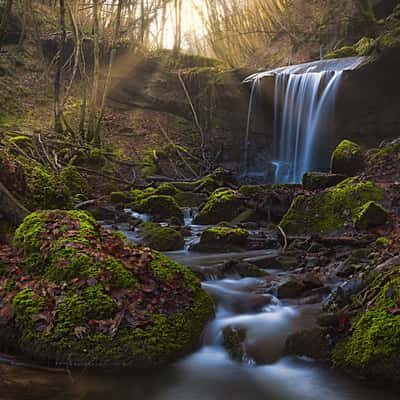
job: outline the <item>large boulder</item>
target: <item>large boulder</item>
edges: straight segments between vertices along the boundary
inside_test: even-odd
[[[371,228],[385,224],[388,218],[388,212],[379,204],[374,201],[370,201],[360,208],[358,213],[354,217],[355,226],[359,229],[366,229]]]
[[[321,233],[337,231],[354,225],[358,218],[360,211],[370,201],[381,203],[383,199],[383,190],[371,181],[362,181],[357,178],[349,178],[336,186],[308,196],[302,195],[296,197],[288,211],[283,218],[280,224],[285,232],[294,234],[301,233]]]
[[[207,225],[216,224],[223,221],[230,221],[239,215],[244,210],[243,203],[240,193],[231,189],[226,189],[222,188],[214,191],[207,201],[200,209],[198,214],[195,218],[193,222],[195,224]]]
[[[348,176],[355,176],[362,170],[365,165],[364,157],[360,146],[357,144],[348,140],[343,140],[336,148],[332,154],[331,163],[331,172],[335,174],[342,174]]]
[[[137,368],[152,367],[173,361],[193,350],[198,344],[203,329],[213,312],[213,304],[209,296],[201,289],[200,282],[189,270],[159,253],[148,248],[136,247],[125,241],[117,234],[101,228],[89,214],[78,211],[57,211],[37,212],[28,216],[15,233],[14,243],[20,253],[13,249],[0,252],[0,296],[2,300],[0,308],[0,342],[3,347],[13,348],[38,362],[69,366],[106,367],[132,367]],[[16,257],[22,252],[24,259]]]

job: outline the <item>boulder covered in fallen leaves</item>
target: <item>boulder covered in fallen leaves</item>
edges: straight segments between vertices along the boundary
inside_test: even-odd
[[[205,324],[213,314],[213,303],[191,271],[159,253],[148,248],[137,247],[126,241],[118,234],[101,228],[90,215],[80,211],[62,211],[35,212],[28,216],[16,231],[14,239],[15,247],[7,246],[0,247],[0,345],[7,350],[15,350],[41,363],[69,366],[142,368],[151,367],[171,362],[195,349]]]

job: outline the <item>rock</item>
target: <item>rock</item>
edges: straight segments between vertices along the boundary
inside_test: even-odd
[[[239,228],[213,227],[202,232],[199,243],[193,244],[190,248],[191,251],[206,252],[223,252],[244,250],[246,248],[247,240],[249,234],[246,230]]]
[[[230,274],[232,275],[236,274],[242,277],[259,277],[268,275],[268,273],[249,262],[236,260],[229,260],[222,265],[221,270],[225,276]]]
[[[173,197],[168,195],[151,195],[140,202],[137,207],[135,207],[137,211],[144,213],[149,214],[157,221],[163,221],[174,218],[179,224],[183,224],[184,219],[182,210],[181,210]]]
[[[5,268],[0,275],[1,318],[0,343],[2,348],[10,346],[26,357],[41,363],[72,367],[132,367],[137,368],[154,367],[171,362],[191,352],[196,348],[205,325],[213,314],[213,303],[192,272],[158,252],[136,247],[124,241],[118,234],[101,228],[89,214],[81,211],[55,211],[39,211],[29,215],[15,232],[14,242],[21,255],[10,258],[0,254],[0,264]],[[11,273],[13,277],[13,291],[6,296],[5,283]]]
[[[217,189],[210,197],[207,201],[200,209],[193,222],[195,224],[206,225],[217,224],[222,221],[230,221],[239,215],[240,215],[243,210],[243,202],[240,196],[240,193],[230,189]]]
[[[294,333],[288,336],[285,345],[285,354],[289,355],[304,356],[319,360],[327,360],[329,357],[329,340],[324,329],[319,328],[312,329]]]
[[[348,140],[343,140],[336,148],[332,154],[331,163],[331,172],[334,174],[342,174],[346,176],[354,176],[358,174],[365,166],[365,162],[364,157],[361,150],[361,147],[357,144]]]
[[[340,307],[342,307],[350,302],[352,296],[356,294],[363,288],[365,283],[364,280],[358,277],[354,277],[349,280],[343,283],[334,290],[328,297],[324,302],[323,307],[324,311],[330,312],[335,311]]]
[[[319,172],[308,172],[303,175],[303,189],[308,190],[315,190],[324,189],[330,187],[335,186],[346,179],[346,175],[340,174],[335,174]]]
[[[385,224],[388,218],[388,212],[381,205],[374,201],[370,201],[361,207],[361,208],[354,218],[354,222],[357,229],[364,230]]]
[[[323,233],[337,231],[353,225],[353,219],[358,216],[361,207],[372,201],[379,203],[383,200],[383,190],[371,181],[361,181],[357,178],[349,178],[336,186],[309,196],[300,195],[295,198],[289,210],[283,218],[280,224],[283,230],[288,234],[313,233]]]
[[[311,273],[307,273],[303,278],[302,276],[302,280],[305,290],[310,290],[319,288],[323,287],[323,284],[320,278],[315,274]]]
[[[373,304],[368,307],[363,307],[351,324],[352,334],[341,339],[334,348],[332,354],[332,360],[335,367],[352,371],[367,378],[382,381],[400,383],[400,360],[399,356],[400,334],[400,317],[398,311],[398,301],[400,297],[400,279],[398,276],[391,279],[378,290]]]
[[[174,196],[176,200],[180,207],[198,207],[202,204],[207,200],[207,195],[200,193],[187,192],[181,191],[183,192],[179,192]]]
[[[123,192],[114,192],[110,193],[110,201],[112,204],[116,205],[123,204],[121,205],[127,204],[130,200],[130,199],[127,193]]]
[[[246,339],[246,329],[239,327],[227,326],[222,330],[223,340],[223,345],[232,360],[240,362],[244,360],[246,355],[245,345],[244,343]]]
[[[287,281],[279,285],[278,288],[277,292],[278,298],[284,299],[287,298],[295,298],[299,297],[303,294],[305,290],[305,286],[301,280],[293,278],[289,278]]]
[[[280,266],[283,269],[292,269],[298,267],[300,263],[298,258],[294,256],[291,256],[281,255],[275,258],[277,263],[276,266]]]
[[[163,227],[157,224],[150,222],[141,225],[139,229],[140,229],[145,244],[149,247],[159,251],[170,251],[179,250],[184,247],[184,239],[181,233],[174,229],[169,227]]]
[[[278,260],[277,261],[278,255],[277,253],[273,254],[268,254],[264,256],[260,256],[247,258],[242,261],[244,261],[252,264],[262,268],[280,268],[282,267]]]

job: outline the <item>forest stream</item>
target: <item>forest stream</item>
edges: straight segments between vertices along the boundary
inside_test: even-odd
[[[5,356],[0,356],[0,391],[2,400],[66,400],[73,399],[98,400],[143,398],[147,400],[259,400],[263,399],[276,400],[374,400],[379,397],[388,400],[398,400],[398,393],[386,387],[369,386],[368,382],[350,378],[307,357],[284,357],[284,344],[289,333],[315,326],[315,319],[321,304],[300,305],[298,300],[282,300],[263,294],[264,280],[260,278],[230,276],[223,279],[204,280],[201,285],[213,298],[216,304],[215,318],[208,323],[203,336],[201,348],[175,364],[150,371],[113,373],[86,371],[45,370]],[[242,259],[264,255],[275,250],[262,250],[226,253],[201,253],[189,252],[186,245],[184,250],[165,253],[170,257],[185,265],[213,267],[228,259]],[[232,361],[222,344],[222,329],[228,326],[246,329],[246,337],[243,362]],[[191,224],[191,219],[185,219],[193,234],[185,240],[189,244],[205,227]],[[120,225],[120,229],[131,239],[137,240],[137,236],[126,229],[126,225]],[[265,272],[282,277],[286,275],[286,271],[273,269]]]

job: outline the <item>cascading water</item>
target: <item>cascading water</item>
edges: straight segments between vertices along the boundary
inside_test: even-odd
[[[334,109],[337,91],[344,71],[357,68],[366,59],[358,57],[352,57],[336,60],[327,60],[280,68],[274,70],[254,74],[245,79],[245,83],[252,83],[247,122],[244,158],[244,175],[255,174],[260,175],[260,171],[251,170],[249,166],[249,153],[251,126],[255,100],[260,94],[261,80],[268,76],[275,76],[273,147],[268,163],[274,167],[274,183],[300,183],[304,173],[313,170],[324,170],[328,165],[329,142],[330,132],[334,117]]]

